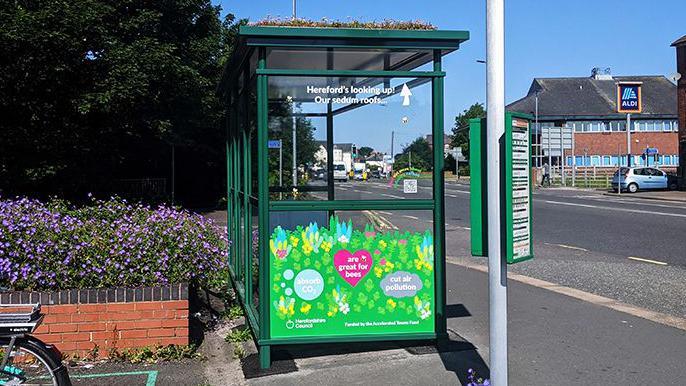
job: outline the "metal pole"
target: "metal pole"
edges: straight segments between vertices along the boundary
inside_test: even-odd
[[[292,3],[292,19],[296,20],[295,19],[297,18],[296,13],[296,0],[293,0]]]
[[[391,169],[389,173],[391,173],[395,170],[395,166],[394,161],[395,163],[394,152],[394,131],[392,131],[391,134],[391,148],[390,152],[391,160]]]
[[[489,180],[487,192],[488,208],[488,261],[489,283],[489,350],[492,386],[508,386],[507,322],[507,267],[503,260],[504,256],[501,251],[501,182],[500,178],[502,166],[500,156],[501,140],[504,136],[505,116],[504,89],[505,85],[504,54],[504,0],[487,0],[487,150],[487,175],[492,176]]]
[[[630,127],[631,129],[631,114],[627,114],[626,122],[627,130],[627,166],[631,168],[631,136],[630,131],[631,133]]]
[[[565,172],[564,167],[565,163],[564,150],[564,137],[563,128],[561,125],[560,130],[560,163],[561,181],[561,185],[565,186],[566,185],[565,176]]]
[[[297,180],[297,156],[296,149],[297,151],[296,142],[296,119],[295,115],[292,119],[292,176],[292,186],[295,187],[298,185]]]
[[[618,176],[618,195],[621,196],[621,176],[622,178],[621,169],[621,152],[620,145],[618,142],[618,172],[617,170]]]
[[[280,143],[279,150],[279,186],[283,188],[283,153],[281,144]]]
[[[536,130],[534,131],[535,135],[538,135],[539,128],[538,117],[539,112],[538,111],[538,99],[539,93],[538,90],[535,94],[535,126]],[[540,163],[540,159],[538,159],[539,162],[536,163]],[[539,167],[541,166],[537,164],[536,166],[540,166]],[[536,157],[534,158],[538,158],[540,157]],[[539,148],[540,150],[540,145]]]
[[[552,163],[551,146],[551,127],[548,127],[547,129],[548,149],[548,164],[550,168],[551,171],[555,169],[551,168],[553,167]]]
[[[572,162],[572,187],[575,187],[576,173],[577,164],[576,166],[575,145],[575,136],[574,129],[570,127],[571,139],[571,146],[572,146],[571,150]]]

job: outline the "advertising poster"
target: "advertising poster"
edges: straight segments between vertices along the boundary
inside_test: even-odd
[[[431,231],[417,232],[398,230],[378,233],[370,224],[361,229],[353,229],[352,222],[341,221],[336,217],[331,217],[328,224],[309,223],[290,229],[275,226],[270,238],[270,329],[272,338],[340,336],[347,335],[409,333],[430,333],[434,331],[434,243]]]

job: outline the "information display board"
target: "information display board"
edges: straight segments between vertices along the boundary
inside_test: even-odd
[[[506,171],[505,175],[506,181],[505,185],[507,218],[506,228],[507,246],[507,263],[513,263],[532,258],[531,227],[531,170],[530,139],[529,122],[524,119],[508,116],[509,123],[506,133],[506,158],[505,163]]]
[[[488,214],[487,195],[488,185],[496,177],[487,175],[486,159],[488,151],[499,150],[504,154],[502,161],[503,169],[500,174],[503,178],[501,182],[501,196],[505,204],[502,208],[505,213],[501,229],[505,243],[502,247],[506,254],[507,264],[515,263],[533,258],[531,190],[531,163],[530,118],[524,114],[506,113],[505,121],[506,125],[503,145],[504,149],[487,149],[486,144],[487,119],[470,119],[470,211],[471,233],[471,251],[473,256],[488,256]]]

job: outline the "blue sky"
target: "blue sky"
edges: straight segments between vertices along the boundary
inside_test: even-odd
[[[594,0],[552,1],[534,0],[507,0],[506,8],[506,103],[511,102],[525,95],[534,77],[588,76],[592,67],[611,68],[613,75],[670,75],[676,71],[674,50],[669,44],[686,33],[686,0]],[[344,20],[350,17],[365,20],[378,20],[389,18],[398,20],[421,19],[430,22],[441,29],[468,30],[472,37],[460,50],[445,57],[444,68],[447,72],[445,113],[446,131],[451,128],[455,115],[476,102],[485,102],[485,65],[477,63],[477,59],[485,59],[485,0],[429,0],[417,1],[399,0],[349,1],[298,0],[298,16],[313,19],[327,18]],[[224,7],[222,11],[234,13],[237,17],[258,20],[267,16],[289,16],[291,12],[291,0],[223,1],[213,0]]]

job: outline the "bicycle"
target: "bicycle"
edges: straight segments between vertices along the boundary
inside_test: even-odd
[[[38,385],[71,386],[71,382],[66,367],[62,364],[60,355],[53,346],[44,343],[31,335],[42,322],[44,317],[41,311],[40,304],[6,304],[0,306],[0,353],[1,357],[0,372],[0,385]],[[23,313],[22,310],[29,310]]]

